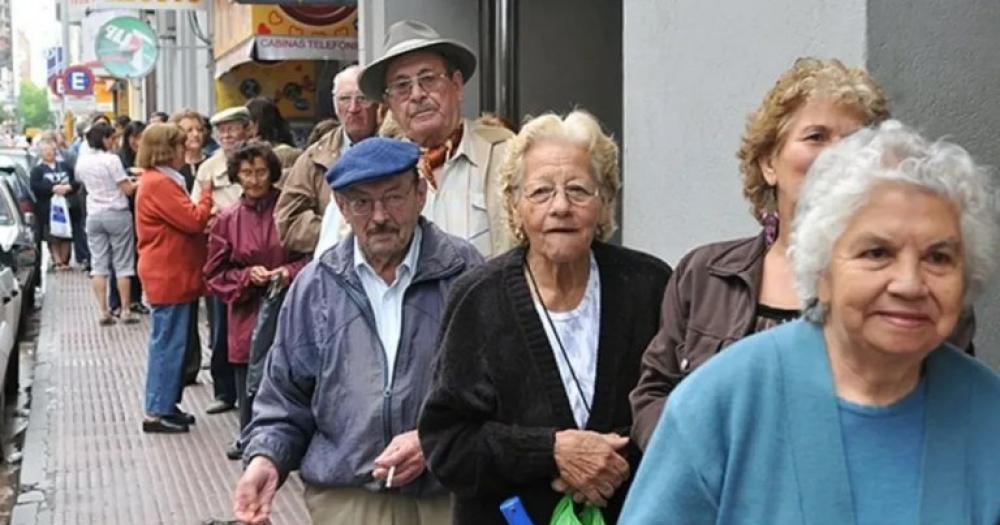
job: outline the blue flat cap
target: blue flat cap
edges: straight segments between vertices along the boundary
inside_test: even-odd
[[[380,137],[373,137],[361,141],[348,149],[326,173],[326,180],[333,190],[340,190],[350,185],[395,175],[415,167],[420,157],[419,147],[410,142]]]

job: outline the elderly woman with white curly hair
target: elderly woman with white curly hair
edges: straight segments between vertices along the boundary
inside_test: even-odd
[[[616,198],[619,186],[618,148],[593,117],[579,110],[563,118],[550,114],[529,121],[510,144],[501,173],[510,230],[521,245],[465,275],[453,287],[443,321],[443,337],[433,386],[419,422],[419,433],[430,471],[455,494],[454,523],[482,525],[505,523],[498,507],[506,499],[517,495],[534,523],[548,523],[558,505],[572,513],[572,502],[564,494],[602,508],[606,521],[615,522],[639,454],[627,437],[631,422],[627,394],[637,381],[641,354],[658,327],[660,302],[671,268],[650,255],[606,244],[613,231]]]
[[[748,337],[692,374],[671,395],[639,470],[622,517],[628,523],[779,523],[883,524],[950,523],[993,525],[1000,523],[1000,456],[995,449],[1000,429],[1000,376],[946,341],[962,311],[983,289],[996,258],[996,210],[988,177],[959,146],[945,142],[930,143],[895,120],[861,131],[821,154],[809,172],[798,203],[790,250],[797,289],[806,318]]]

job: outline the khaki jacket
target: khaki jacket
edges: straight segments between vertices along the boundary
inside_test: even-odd
[[[469,241],[487,258],[498,255],[512,248],[515,244],[507,231],[506,216],[500,178],[500,170],[505,158],[507,142],[514,136],[508,129],[476,120],[468,120],[464,120],[465,132],[457,151],[467,156],[472,168],[461,166],[454,158],[443,166],[444,172],[438,177],[439,185],[432,204],[430,197],[423,214],[447,232]],[[469,180],[455,177],[469,177]]]
[[[332,197],[332,191],[325,179],[325,174],[336,161],[339,156],[343,138],[342,128],[338,126],[327,134],[301,154],[280,184],[282,191],[275,206],[275,218],[280,242],[289,251],[312,254],[319,237],[323,214]]]
[[[212,182],[213,213],[217,213],[237,203],[242,195],[242,188],[239,183],[232,182],[229,178],[225,153],[219,148],[213,155],[202,163],[197,172],[196,181],[192,189],[191,200],[198,203],[200,197],[202,184],[207,181]]]

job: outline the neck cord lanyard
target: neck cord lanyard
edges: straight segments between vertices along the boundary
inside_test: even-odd
[[[588,402],[571,362],[554,323],[549,315],[549,311],[542,297],[529,263],[525,260],[525,267],[536,298],[541,306],[556,341],[569,370],[574,383],[585,409],[589,420],[591,410],[590,403]]]

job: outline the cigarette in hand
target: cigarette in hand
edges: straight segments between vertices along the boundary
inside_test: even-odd
[[[386,482],[386,488],[388,489],[392,488],[392,483],[394,475],[395,469],[395,465],[394,465],[389,468],[389,469]]]

